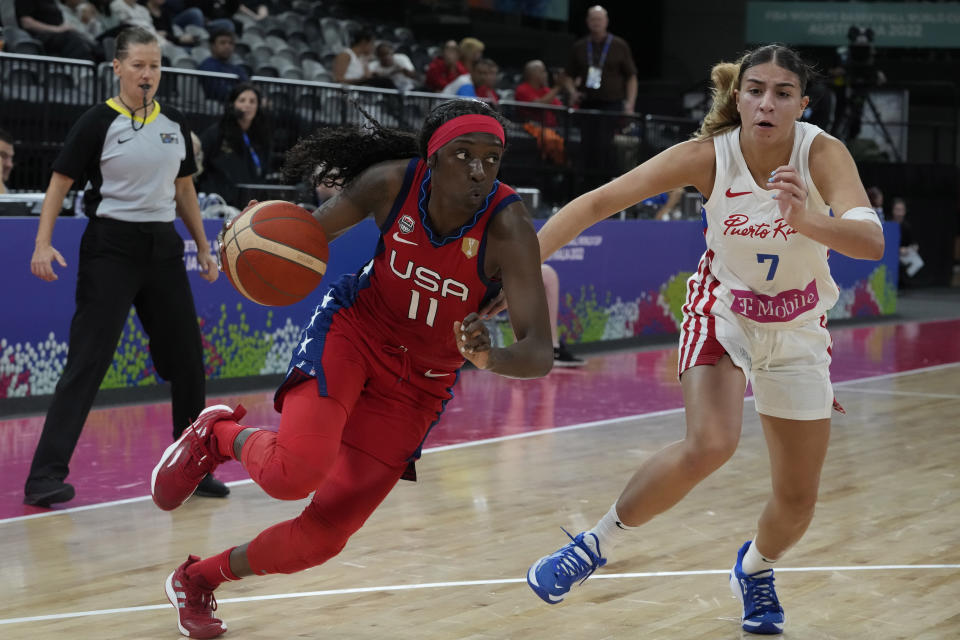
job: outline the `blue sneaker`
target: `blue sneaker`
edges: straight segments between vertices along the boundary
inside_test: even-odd
[[[742,569],[743,558],[752,542],[748,541],[739,550],[736,562],[731,571],[729,579],[730,588],[743,605],[743,614],[741,620],[742,629],[753,634],[782,634],[784,626],[784,612],[778,600],[774,587],[773,569],[748,575]]]
[[[533,564],[528,571],[527,581],[532,590],[542,599],[549,604],[556,604],[563,600],[562,596],[568,592],[575,582],[582,583],[598,568],[606,565],[606,559],[599,554],[599,542],[594,534],[582,532],[575,537],[564,529],[564,533],[573,541],[552,554],[544,557]],[[585,535],[591,537],[597,552],[592,549],[584,540]]]

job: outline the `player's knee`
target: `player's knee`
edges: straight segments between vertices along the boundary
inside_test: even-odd
[[[739,439],[738,434],[729,429],[717,432],[705,437],[694,438],[687,441],[687,449],[686,462],[693,473],[705,477],[726,463],[732,456],[736,450]]]
[[[270,467],[257,479],[258,483],[268,495],[277,499],[286,500],[299,500],[307,497],[319,487],[327,476],[330,466],[326,464],[310,462],[295,456],[277,456]]]
[[[261,486],[266,493],[274,498],[284,500],[299,500],[308,497],[322,482],[326,475],[326,470],[303,469],[272,474],[262,479]]]
[[[781,513],[784,513],[788,517],[797,522],[802,523],[811,521],[814,515],[817,501],[817,491],[802,491],[793,490],[785,491],[775,492],[775,498],[779,504]]]

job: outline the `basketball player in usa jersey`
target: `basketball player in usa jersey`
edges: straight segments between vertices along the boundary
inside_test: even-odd
[[[551,371],[553,351],[535,227],[515,191],[496,179],[505,145],[503,119],[482,101],[456,100],[439,105],[427,115],[419,136],[383,128],[370,118],[367,132],[360,129],[321,129],[288,152],[285,169],[292,179],[310,175],[316,183],[344,187],[314,213],[331,241],[372,213],[381,233],[374,256],[357,274],[344,276],[326,290],[304,328],[274,403],[282,418],[276,432],[239,424],[245,410],[218,405],[205,410],[179,441],[165,451],[151,478],[155,504],[168,511],[182,505],[205,474],[227,459],[240,460],[252,479],[272,497],[291,501],[314,495],[301,516],[266,529],[251,541],[202,560],[192,555],[166,579],[165,590],[177,610],[180,633],[192,638],[211,638],[226,632],[226,625],[215,616],[214,589],[224,582],[252,575],[297,572],[323,563],[338,554],[401,478],[415,479],[414,463],[428,434],[449,401],[465,358],[481,369],[514,378],[540,377]],[[502,288],[510,304],[517,341],[507,348],[494,348],[478,312]]]
[[[661,449],[640,466],[608,513],[590,530],[571,537],[572,542],[532,565],[526,578],[536,594],[549,603],[559,602],[574,583],[583,581],[606,562],[618,543],[632,538],[633,529],[678,503],[691,489],[730,459],[739,442],[746,383],[750,380],[769,452],[773,492],[760,516],[755,537],[742,545],[728,580],[743,605],[741,628],[750,633],[777,634],[783,631],[784,615],[772,583],[774,563],[802,536],[812,519],[829,436],[833,393],[829,376],[830,344],[825,315],[838,299],[838,289],[830,274],[826,255],[830,249],[857,259],[881,259],[884,247],[881,224],[867,197],[853,160],[843,144],[810,124],[797,122],[809,102],[804,93],[810,70],[792,49],[770,44],[748,53],[738,63],[720,63],[712,70],[713,105],[695,139],[675,145],[608,184],[577,198],[552,217],[538,234],[544,259],[592,224],[652,195],[691,185],[706,196],[706,251],[688,284],[680,338],[679,373],[686,410],[686,437]]]

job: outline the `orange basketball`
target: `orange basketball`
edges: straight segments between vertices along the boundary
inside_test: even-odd
[[[219,249],[221,268],[233,286],[245,297],[254,302],[268,306],[288,305],[301,301],[317,287],[325,272],[329,254],[327,239],[323,229],[313,216],[304,208],[285,201],[275,200],[260,202],[248,208],[228,223],[223,232]]]

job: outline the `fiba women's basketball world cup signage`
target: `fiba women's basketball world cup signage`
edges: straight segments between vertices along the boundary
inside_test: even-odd
[[[872,29],[877,47],[960,48],[960,3],[903,3],[881,2],[871,3],[769,2],[749,2],[747,10],[747,43],[786,42],[795,45],[837,46],[846,44],[849,29],[853,25]]]

